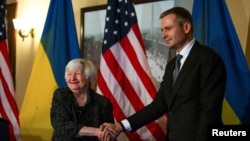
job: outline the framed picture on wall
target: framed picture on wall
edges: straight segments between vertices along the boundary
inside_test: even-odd
[[[168,49],[166,45],[161,36],[160,21],[159,17],[161,13],[167,9],[174,7],[174,0],[157,0],[159,1],[151,0],[135,0],[134,3],[137,16],[138,23],[142,36],[146,50],[146,53],[151,70],[153,76],[155,80],[157,89],[159,88],[159,84],[162,79],[162,76],[164,72],[165,67],[168,61],[175,55],[174,51]],[[106,13],[106,9],[107,5],[99,5],[97,6],[87,7],[81,9],[81,54],[83,58],[91,60],[95,65],[98,70],[100,63],[100,58],[103,42],[105,22]]]

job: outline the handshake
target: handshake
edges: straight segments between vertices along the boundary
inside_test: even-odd
[[[122,127],[121,123],[114,123],[116,124],[110,123],[103,123],[100,127],[100,133],[98,137],[99,141],[114,141],[119,134],[123,131],[123,127]]]

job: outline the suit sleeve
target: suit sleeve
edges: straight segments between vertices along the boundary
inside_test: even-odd
[[[132,129],[131,131],[134,131],[143,126],[157,119],[167,112],[167,105],[165,99],[166,101],[166,86],[165,86],[167,82],[165,78],[167,77],[164,77],[164,79],[161,83],[161,85],[158,92],[157,92],[156,96],[152,102],[148,105],[139,111],[127,118],[128,122],[129,122]]]

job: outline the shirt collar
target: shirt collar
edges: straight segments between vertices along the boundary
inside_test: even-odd
[[[184,57],[186,58],[187,57],[195,42],[195,38],[194,38],[178,53],[175,53],[177,54],[175,55],[180,54]]]
[[[194,44],[196,39],[194,38],[179,52],[178,54],[176,51],[176,55],[179,54],[183,55],[182,56],[181,61],[180,59],[181,62],[181,66],[180,67],[181,69],[186,59],[190,52],[190,51],[192,48]]]

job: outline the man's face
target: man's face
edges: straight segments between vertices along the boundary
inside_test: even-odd
[[[170,15],[167,15],[161,19],[161,25],[162,37],[165,41],[168,48],[181,49],[183,48],[186,42],[189,31],[187,32],[185,25],[185,22],[184,25],[180,25],[177,21],[176,19],[176,15],[172,14],[168,14]]]

